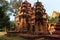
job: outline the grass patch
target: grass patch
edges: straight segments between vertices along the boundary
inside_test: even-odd
[[[26,40],[26,39],[19,37],[14,36],[10,37],[9,37],[5,35],[7,33],[5,32],[0,32],[0,40]]]
[[[0,40],[26,40],[26,39],[19,37],[10,37],[4,36],[0,36]]]
[[[2,36],[6,34],[6,32],[0,32],[0,36]]]

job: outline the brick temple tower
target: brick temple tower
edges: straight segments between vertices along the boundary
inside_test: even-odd
[[[30,27],[29,25],[30,25],[30,20],[31,20],[31,11],[33,10],[31,9],[31,4],[29,2],[27,2],[27,0],[24,1],[23,3],[20,4],[20,7],[18,8],[18,12],[16,16],[16,27],[17,27],[17,31],[23,32],[24,31],[27,32],[29,30],[29,27]],[[28,26],[29,26],[29,27]]]
[[[32,15],[33,19],[32,17],[33,21],[36,21],[34,22],[35,32],[37,34],[44,33],[44,34],[48,32],[47,27],[48,29],[47,25],[48,26],[47,14],[46,13],[44,7],[41,2],[38,1],[34,4],[33,9],[33,17]]]
[[[48,22],[47,17],[47,15],[45,11],[44,7],[41,2],[37,1],[32,8],[31,5],[28,1],[27,3],[27,0],[25,0],[25,1],[21,3],[19,9],[18,7],[18,12],[16,16],[16,28],[18,29],[15,29],[19,32],[30,33],[38,34],[43,33],[44,34],[48,32],[48,31],[47,28],[48,30],[47,26]]]

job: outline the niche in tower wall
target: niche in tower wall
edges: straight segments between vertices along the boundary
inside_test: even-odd
[[[27,30],[29,33],[31,25],[28,23],[27,24]]]
[[[24,26],[22,26],[22,32],[30,32],[30,24],[29,23],[26,24],[26,29],[25,28]],[[25,31],[26,30],[26,31]]]
[[[25,29],[25,26],[23,24],[22,29],[22,33],[27,33],[28,29],[27,31],[27,24]]]
[[[35,17],[35,22],[40,22],[42,25],[43,23],[42,13],[41,12],[37,12],[35,13],[36,19]],[[39,25],[39,24],[38,23],[38,25]]]
[[[20,16],[19,19],[21,19],[21,18],[26,20],[27,23],[28,21],[28,16],[24,14]]]
[[[32,32],[35,32],[35,25],[32,25]]]
[[[42,19],[42,15],[43,16],[41,12],[36,12],[35,14],[36,18],[40,19],[41,17]]]

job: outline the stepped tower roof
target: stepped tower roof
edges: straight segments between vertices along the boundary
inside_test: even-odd
[[[25,5],[29,7],[30,6],[31,8],[31,4],[26,0],[20,4],[20,6]]]

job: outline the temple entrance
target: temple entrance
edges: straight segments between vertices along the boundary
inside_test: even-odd
[[[32,32],[35,32],[35,27],[36,26],[32,25]]]

